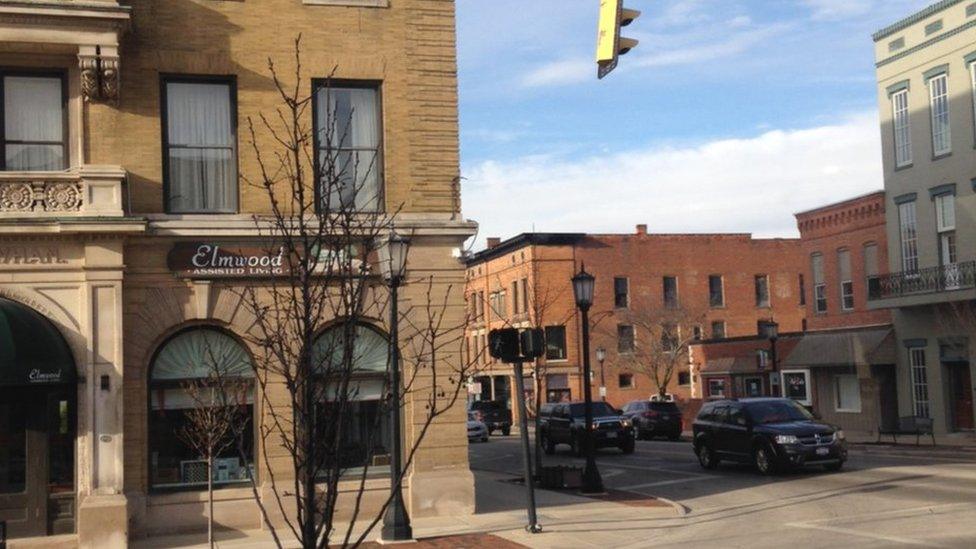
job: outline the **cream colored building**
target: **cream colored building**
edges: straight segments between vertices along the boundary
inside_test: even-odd
[[[898,343],[899,415],[932,418],[937,435],[950,435],[949,439],[972,440],[976,367],[976,315],[972,315],[976,301],[976,93],[976,3],[970,0],[943,0],[874,34],[885,180],[889,269],[892,274],[881,277],[871,292],[871,308],[892,308]]]
[[[357,106],[358,153],[375,158],[377,207],[398,210],[397,231],[411,235],[409,278],[433,277],[434,287],[450,294],[445,325],[464,320],[464,273],[457,249],[476,227],[460,217],[454,2],[446,0],[0,0],[0,282],[0,515],[13,539],[53,536],[42,546],[124,547],[130,538],[205,529],[199,463],[171,435],[182,404],[171,383],[194,373],[178,372],[170,356],[190,351],[201,337],[215,337],[243,362],[253,353],[242,336],[250,326],[235,287],[262,282],[214,273],[192,277],[167,257],[192,246],[261,246],[252,216],[270,211],[265,194],[242,181],[257,168],[245,141],[245,121],[279,105],[267,68],[268,57],[285,66],[292,57],[294,40],[301,32],[307,91],[334,72],[341,100]],[[413,517],[473,513],[473,478],[468,468],[463,405],[437,419],[408,473],[405,497]],[[262,480],[260,451],[249,464],[230,459],[222,464],[216,519],[223,528],[256,529],[262,525],[249,488],[235,485],[250,467]],[[379,475],[367,481],[366,514],[389,493],[388,477]],[[424,401],[408,401],[404,436],[412,441]],[[406,303],[422,302],[426,288],[408,283],[401,295]],[[433,367],[451,369],[460,358],[446,352]],[[370,332],[383,338],[387,330],[379,320]],[[269,136],[258,133],[259,144],[271,147]]]

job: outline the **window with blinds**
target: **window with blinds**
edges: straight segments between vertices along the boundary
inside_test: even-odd
[[[929,79],[930,105],[932,128],[933,154],[937,157],[951,152],[951,143],[949,113],[948,75],[944,73]]]
[[[910,124],[908,104],[909,92],[905,89],[893,94],[891,98],[893,113],[894,141],[895,163],[897,168],[912,164]]]
[[[841,293],[841,308],[845,311],[849,311],[854,309],[854,295],[852,275],[850,251],[846,249],[842,249],[837,251],[839,283]]]
[[[827,311],[826,285],[824,277],[823,260],[822,254],[818,253],[811,254],[811,268],[814,279],[814,299],[815,311],[818,313],[823,313]]]
[[[918,260],[917,235],[916,205],[914,201],[909,202],[905,202],[899,205],[899,221],[902,257],[902,267],[904,272],[917,272],[919,267]]]

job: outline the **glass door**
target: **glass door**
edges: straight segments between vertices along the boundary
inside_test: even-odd
[[[7,535],[11,538],[42,536],[47,534],[47,442],[41,427],[44,422],[43,405],[37,398],[35,391],[22,387],[0,387],[0,520],[7,523]]]

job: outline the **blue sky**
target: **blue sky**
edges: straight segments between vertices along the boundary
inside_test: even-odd
[[[476,247],[488,236],[509,237],[525,231],[629,232],[636,223],[647,223],[654,232],[750,231],[758,236],[796,236],[794,212],[882,188],[871,33],[930,4],[930,0],[630,0],[625,4],[644,13],[624,34],[642,41],[609,77],[598,82],[593,58],[599,0],[457,0],[464,215],[482,224]]]

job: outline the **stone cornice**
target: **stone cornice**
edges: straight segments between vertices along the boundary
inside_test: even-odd
[[[963,1],[964,0],[943,0],[928,7],[882,29],[873,34],[872,37],[875,42],[879,41],[924,19]]]

